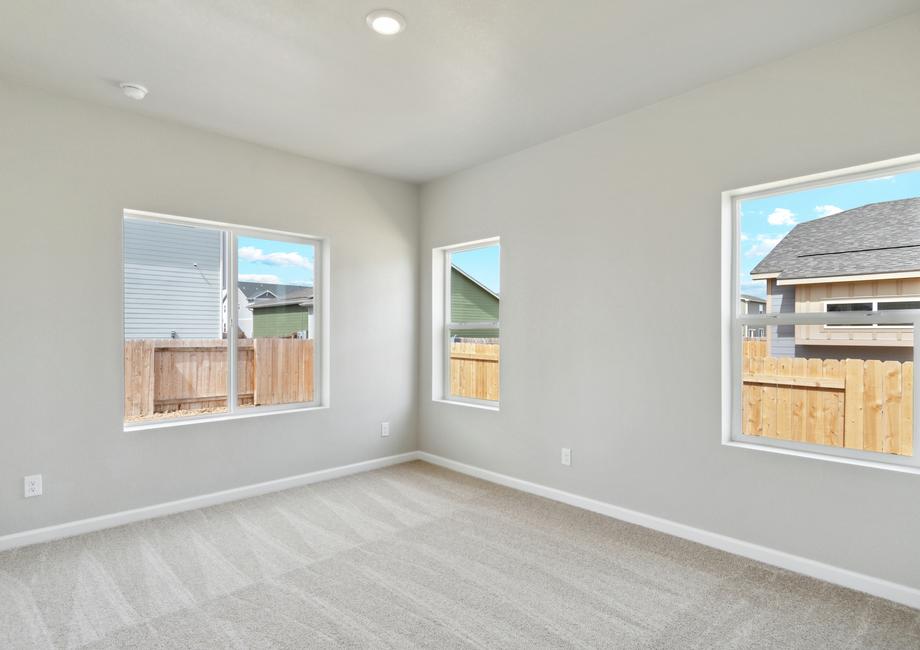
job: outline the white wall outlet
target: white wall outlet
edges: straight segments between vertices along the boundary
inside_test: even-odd
[[[571,465],[571,448],[561,448],[561,461],[562,465],[567,466]]]
[[[390,427],[389,422],[382,422],[381,425],[381,437],[389,437],[390,435]]]
[[[24,495],[26,498],[38,496],[41,496],[43,492],[42,481],[42,475],[33,475],[24,477]]]

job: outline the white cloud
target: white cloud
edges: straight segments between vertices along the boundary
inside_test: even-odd
[[[763,281],[750,281],[746,282],[741,282],[740,287],[740,292],[746,294],[753,295],[765,298],[766,296],[766,283]]]
[[[271,274],[239,274],[239,281],[250,282],[257,282],[273,284],[281,284],[281,280],[277,275]]]
[[[748,241],[750,238],[746,233],[742,232],[740,237],[741,241]]]
[[[239,258],[251,262],[257,262],[277,266],[294,266],[311,270],[313,269],[313,262],[296,252],[279,252],[265,253],[262,249],[250,246],[240,247],[238,252]]]
[[[796,225],[796,222],[794,218],[795,214],[790,210],[786,208],[777,208],[767,216],[768,223],[775,226],[782,225]]]
[[[825,205],[819,205],[814,208],[815,212],[819,213],[821,217],[831,216],[831,215],[839,213],[843,211],[840,207],[830,204]]]
[[[778,235],[766,234],[758,234],[755,241],[745,253],[747,256],[763,258],[781,241],[784,236],[783,234]]]

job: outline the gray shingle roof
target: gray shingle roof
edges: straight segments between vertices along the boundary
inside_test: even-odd
[[[779,273],[779,279],[800,279],[852,275],[863,275],[911,271],[920,271],[920,197],[870,204],[797,225],[777,245],[752,271],[752,275]]]
[[[259,282],[255,282],[239,281],[238,287],[248,299],[252,300],[267,291],[275,295],[278,300],[289,300],[313,298],[313,287],[300,285],[278,284]]]

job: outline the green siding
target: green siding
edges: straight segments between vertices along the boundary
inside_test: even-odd
[[[499,299],[495,296],[456,270],[451,268],[451,322],[499,321]],[[457,332],[458,335],[474,338],[490,338],[499,336],[497,330],[470,331]]]
[[[296,305],[285,305],[274,307],[265,307],[253,310],[253,337],[286,337],[296,332],[308,330],[308,308]]]

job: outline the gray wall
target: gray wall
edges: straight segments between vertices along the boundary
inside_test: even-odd
[[[920,476],[721,446],[720,192],[726,190],[920,152],[920,88],[916,67],[905,62],[920,60],[920,17],[913,18],[794,56],[433,183],[423,188],[422,259],[430,261],[430,248],[499,235],[502,242],[502,396],[500,413],[431,401],[431,264],[424,267],[421,301],[420,445],[424,450],[460,461],[919,588]],[[572,467],[560,465],[560,447],[572,447]],[[559,308],[547,309],[546,296],[552,296]]]
[[[5,244],[0,260],[0,276],[17,292],[0,305],[5,340],[0,377],[0,535],[206,493],[416,449],[418,189],[411,185],[351,171],[211,134],[0,82],[0,202]],[[129,433],[122,431],[122,210],[129,208],[326,236],[331,239],[331,408],[324,410]],[[42,472],[45,496],[26,500],[22,494],[22,476]],[[392,436],[380,438],[380,421],[390,421]]]
[[[175,332],[178,338],[220,338],[222,334],[221,316],[222,300],[221,266],[222,232],[213,229],[126,219],[124,223],[124,321],[125,339],[168,338]]]
[[[795,330],[795,325],[783,325],[768,328],[769,344],[770,348],[769,352],[770,356],[779,357],[796,357]],[[769,307],[770,313],[794,313],[796,308],[795,303],[795,286],[778,286],[775,280],[768,280],[769,286]]]

